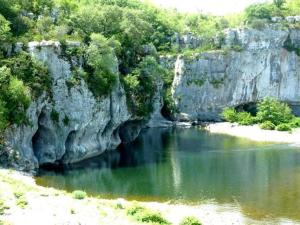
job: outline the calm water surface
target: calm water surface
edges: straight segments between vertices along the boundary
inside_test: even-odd
[[[122,147],[117,151],[112,151],[101,156],[74,166],[57,171],[41,171],[41,175],[35,179],[39,185],[48,186],[70,191],[80,189],[84,190],[90,194],[110,198],[122,198],[149,201],[163,201],[170,200],[193,204],[207,201],[211,201],[217,204],[230,204],[237,205],[244,214],[255,219],[274,218],[286,218],[294,220],[300,220],[300,148],[294,147],[284,144],[273,144],[259,143],[224,135],[212,134],[194,128],[190,129],[151,129],[143,131],[141,136],[133,143]]]

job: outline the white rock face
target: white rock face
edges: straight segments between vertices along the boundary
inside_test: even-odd
[[[175,77],[173,83],[173,96],[180,112],[177,116],[177,120],[220,120],[219,115],[223,108],[229,106],[234,107],[250,103],[254,103],[268,96],[273,97],[291,104],[296,110],[300,108],[300,58],[294,51],[288,51],[283,47],[288,39],[296,48],[300,43],[300,30],[273,30],[269,28],[261,31],[250,29],[242,29],[228,30],[225,40],[225,47],[229,48],[237,45],[241,46],[242,51],[238,52],[232,50],[228,51],[216,51],[198,54],[191,58],[186,58],[182,56],[178,56],[175,63]]]
[[[108,98],[95,99],[93,95],[89,90],[86,83],[82,80],[79,85],[70,88],[66,85],[66,81],[72,76],[69,63],[60,56],[60,50],[59,43],[55,42],[31,42],[29,45],[29,51],[32,56],[43,62],[48,66],[53,83],[51,92],[43,95],[37,101],[33,102],[27,112],[30,123],[28,126],[14,127],[7,131],[7,139],[10,145],[15,149],[17,149],[23,162],[23,169],[30,170],[37,168],[41,164],[61,162],[66,163],[73,163],[102,153],[106,150],[116,148],[121,142],[118,131],[120,126],[126,122],[130,117],[127,107],[125,93],[119,81]],[[53,121],[50,115],[54,112],[58,112],[59,116],[59,121]]]

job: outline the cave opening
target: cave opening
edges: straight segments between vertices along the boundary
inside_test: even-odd
[[[235,110],[238,112],[247,112],[251,114],[252,116],[256,116],[257,112],[258,112],[257,103],[258,102],[248,102],[250,103],[241,104],[235,107]]]
[[[42,111],[38,118],[38,128],[35,134],[33,135],[32,140],[32,146],[33,152],[39,163],[40,167],[45,165],[52,164],[60,164],[59,160],[56,160],[55,141],[55,134],[54,134],[52,129],[50,129],[47,125],[47,121],[48,119],[46,113]]]
[[[174,121],[174,119],[172,115],[172,113],[169,108],[168,108],[166,104],[164,104],[161,110],[161,115],[166,119],[170,121]]]

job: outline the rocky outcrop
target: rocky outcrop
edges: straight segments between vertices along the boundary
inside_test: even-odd
[[[72,78],[71,68],[69,62],[62,58],[60,46],[59,42],[33,42],[28,45],[30,54],[47,65],[53,82],[51,93],[45,93],[32,103],[27,112],[27,116],[29,119],[30,125],[15,126],[8,130],[6,135],[9,145],[16,149],[22,162],[22,169],[27,170],[31,170],[36,168],[40,165],[50,163],[72,163],[98,155],[109,149],[115,149],[121,142],[119,135],[119,127],[123,125],[131,116],[127,109],[125,93],[119,81],[118,81],[110,95],[97,100],[89,90],[87,85],[82,79],[78,85],[71,87],[67,85],[68,80]],[[80,68],[80,60],[78,60],[78,65]]]
[[[173,83],[173,96],[179,112],[175,117],[179,120],[220,120],[219,115],[223,108],[230,106],[235,107],[247,104],[252,104],[268,96],[273,97],[288,103],[299,113],[300,99],[300,58],[297,54],[297,50],[300,46],[300,30],[285,30],[271,29],[270,27],[263,30],[245,29],[235,29],[226,31],[222,49],[203,53],[196,54],[192,57],[178,56],[175,61],[175,77]]]

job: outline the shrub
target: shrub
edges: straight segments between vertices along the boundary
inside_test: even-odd
[[[17,199],[23,197],[24,195],[25,194],[21,191],[18,191],[14,192],[14,195]]]
[[[136,205],[134,206],[133,206],[127,209],[127,215],[134,216],[140,212],[140,211],[144,211],[145,209],[145,208],[141,206]]]
[[[274,130],[276,126],[271,122],[270,121],[266,121],[260,124],[260,128],[266,130]]]
[[[202,223],[195,217],[185,217],[180,223],[180,225],[202,225]]]
[[[127,215],[134,217],[137,221],[144,223],[158,224],[165,225],[169,225],[170,223],[165,218],[164,219],[160,213],[149,210],[143,207],[137,205],[132,207],[127,210]]]
[[[64,125],[67,126],[69,125],[70,121],[69,117],[66,115],[65,116],[63,120]]]
[[[300,127],[300,117],[294,117],[290,123],[289,123],[292,128],[296,128]]]
[[[292,129],[290,124],[282,123],[284,124],[278,124],[280,125],[276,126],[276,130],[279,131],[292,131]]]
[[[250,27],[254,29],[261,30],[263,30],[267,25],[267,21],[264,19],[256,19],[252,20],[249,24]]]
[[[86,192],[79,190],[77,190],[73,192],[72,191],[72,195],[74,199],[82,200],[83,199],[87,197],[87,196]]]
[[[292,111],[290,107],[286,104],[282,103],[277,100],[269,98],[266,98],[258,104],[258,111],[257,115],[258,121],[262,122],[269,121],[276,125],[278,125],[282,123],[289,123],[293,118]]]
[[[257,4],[253,4],[249,6],[245,9],[245,16],[247,21],[251,22],[252,20],[259,19],[271,19],[272,15],[272,5],[267,3],[259,3]]]
[[[239,114],[238,112],[236,116],[237,118],[237,122],[241,125],[251,125],[255,124],[256,120],[255,122],[255,117],[254,117],[248,112],[239,112]]]
[[[221,115],[222,115],[222,118],[229,122],[237,122],[238,120],[237,113],[235,109],[234,108],[230,108],[228,107],[224,109]]]

